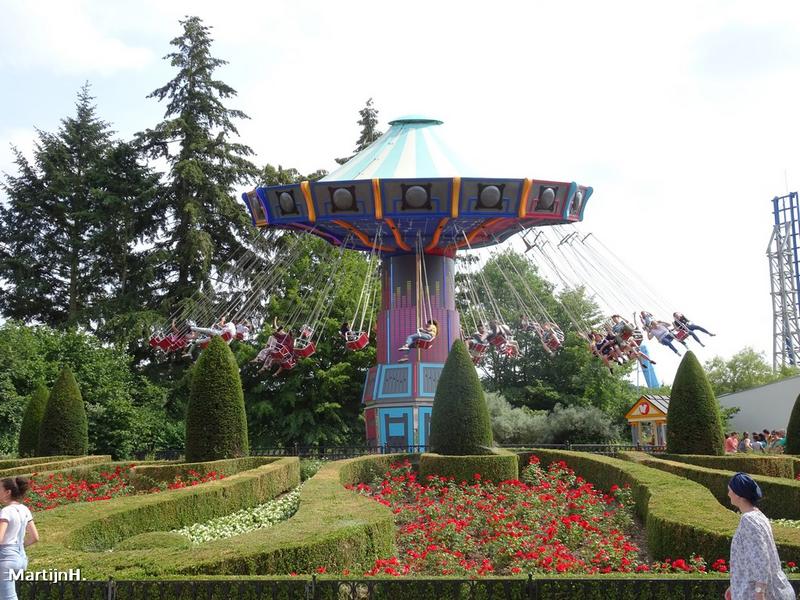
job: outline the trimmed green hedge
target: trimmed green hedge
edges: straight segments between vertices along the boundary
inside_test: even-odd
[[[29,399],[24,412],[18,440],[18,454],[22,457],[33,457],[37,455],[39,443],[39,432],[49,396],[49,391],[45,385],[38,385]]]
[[[465,481],[470,484],[475,481],[475,474],[480,474],[482,480],[497,482],[519,478],[518,456],[506,451],[498,451],[494,454],[488,455],[454,456],[426,453],[421,455],[419,467],[420,476],[423,480],[429,475],[437,475],[445,477],[452,477],[458,482]]]
[[[69,368],[64,367],[55,382],[49,396],[39,429],[37,455],[41,456],[54,455],[86,455],[88,450],[88,419],[80,390],[74,376]]]
[[[21,466],[8,468],[0,470],[0,478],[24,475],[29,475],[33,473],[42,473],[65,469],[76,466],[85,465],[94,465],[102,463],[107,463],[111,461],[111,456],[107,455],[96,455],[94,456],[82,456],[47,462],[29,463]]]
[[[600,489],[609,490],[612,485],[629,485],[635,502],[635,511],[644,523],[649,550],[654,558],[683,557],[698,553],[710,562],[720,557],[728,559],[731,539],[740,519],[735,513],[723,507],[707,488],[690,480],[631,461],[586,453],[548,450],[537,450],[520,454],[520,467],[527,465],[530,455],[536,455],[545,463],[563,460],[579,475]],[[800,530],[775,526],[774,533],[782,560],[800,561]]]
[[[737,453],[723,456],[664,454],[657,456],[662,459],[715,469],[737,472],[745,472],[749,474],[794,479],[795,475],[795,463],[799,461],[793,457],[782,455],[761,455],[749,453]]]
[[[83,457],[69,456],[65,455],[66,456],[29,457],[25,458],[7,459],[0,460],[0,470],[1,470],[24,466],[31,466],[43,463],[56,462],[64,460],[68,460]]]
[[[709,489],[719,502],[726,507],[730,507],[730,501],[727,494],[729,481],[736,471],[715,469],[656,458],[643,453],[630,452],[619,455],[624,459],[633,460],[638,463],[690,479]],[[765,495],[759,503],[759,507],[769,518],[800,519],[800,481],[789,479],[759,475],[753,475]]]
[[[391,510],[373,500],[347,490],[342,486],[369,480],[386,472],[392,463],[410,457],[406,455],[370,456],[327,464],[302,487],[300,508],[292,518],[271,528],[253,531],[230,540],[220,540],[185,549],[170,547],[162,535],[163,547],[137,550],[124,550],[127,539],[151,531],[162,531],[205,520],[259,504],[299,483],[299,461],[295,458],[281,459],[263,467],[199,486],[156,494],[123,498],[89,505],[71,505],[36,515],[43,541],[32,548],[30,569],[81,568],[83,577],[102,580],[112,574],[117,579],[216,574],[285,574],[293,571],[311,573],[320,565],[332,570],[371,565],[377,557],[394,554],[394,522]],[[100,550],[115,547],[114,552],[91,552],[90,548]],[[134,547],[139,545],[140,538],[129,542]],[[291,474],[286,474],[287,465],[291,465]]]
[[[137,464],[132,470],[132,483],[138,489],[149,489],[159,482],[172,482],[179,476],[184,479],[190,476],[190,471],[194,471],[204,476],[212,472],[216,472],[227,477],[240,472],[256,468],[274,460],[263,457],[245,457],[203,462],[191,463],[172,462],[168,463]]]

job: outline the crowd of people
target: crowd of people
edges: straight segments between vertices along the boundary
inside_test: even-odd
[[[764,429],[760,432],[743,432],[740,434],[736,432],[725,433],[725,450],[726,454],[747,452],[778,453],[783,453],[786,443],[786,431],[782,429],[780,430],[772,430]]]

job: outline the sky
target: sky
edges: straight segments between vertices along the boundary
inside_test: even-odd
[[[0,1],[0,171],[13,172],[11,144],[30,154],[36,130],[55,131],[61,118],[73,114],[77,91],[88,80],[100,114],[123,139],[160,121],[165,106],[145,96],[171,79],[174,72],[164,59],[185,15],[197,15],[213,28],[213,54],[230,62],[216,74],[239,92],[227,105],[250,115],[239,127],[242,141],[255,149],[257,164],[273,163],[307,172],[336,168],[334,157],[348,155],[358,135],[357,111],[372,97],[382,125],[399,115],[422,114],[444,120],[448,140],[466,160],[488,176],[527,177],[578,182],[595,188],[581,229],[593,233],[649,285],[632,276],[626,295],[645,304],[657,293],[660,306],[671,307],[718,334],[704,349],[693,345],[701,361],[752,346],[772,361],[772,313],[766,249],[772,229],[771,199],[800,187],[800,124],[797,117],[800,85],[800,2],[720,1],[656,3],[636,2],[449,2],[275,1],[267,2],[40,0],[36,2]],[[666,348],[650,345],[660,379],[670,383],[679,360]]]

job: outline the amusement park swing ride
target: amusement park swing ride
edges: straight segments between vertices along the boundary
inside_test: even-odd
[[[605,308],[638,306],[625,296],[632,273],[596,239],[576,230],[594,190],[578,183],[528,178],[490,178],[463,165],[442,141],[440,121],[412,115],[390,122],[390,130],[335,171],[317,181],[255,188],[242,196],[254,224],[261,231],[254,247],[275,253],[268,267],[261,267],[254,249],[231,258],[226,271],[229,282],[247,280],[250,290],[272,289],[292,262],[292,252],[304,234],[316,236],[330,243],[330,276],[319,273],[308,288],[308,296],[280,326],[275,321],[271,339],[258,358],[266,368],[278,364],[278,372],[291,371],[299,360],[313,357],[336,293],[336,273],[346,250],[367,253],[367,270],[353,317],[340,331],[347,350],[358,352],[370,343],[374,323],[377,363],[369,369],[362,396],[368,443],[393,446],[426,445],[436,385],[453,341],[466,338],[475,364],[480,364],[489,350],[512,361],[520,352],[504,314],[522,315],[518,327],[536,335],[548,355],[557,353],[564,341],[564,333],[508,255],[494,250],[497,245],[518,234],[525,245],[525,255],[540,272],[565,289],[585,288]],[[245,290],[223,302],[201,293],[191,308],[176,312],[162,332],[151,336],[150,345],[170,354],[202,348],[214,334],[228,341],[247,338],[258,324],[245,320],[257,313],[260,300]],[[649,385],[659,385],[645,348],[639,323],[614,315],[600,336],[565,303],[562,307],[572,328],[608,366],[638,359]],[[457,309],[456,254],[483,248],[493,252],[515,307],[502,306],[480,270],[462,271],[462,306],[469,305],[464,324]],[[670,326],[642,310],[642,325],[662,343],[683,340],[694,333],[678,319]],[[213,328],[199,329],[189,317],[205,322],[219,320]],[[654,293],[646,299],[661,312],[664,308]],[[274,252],[275,241],[284,236],[282,253]],[[303,306],[311,308],[309,314],[300,314]]]

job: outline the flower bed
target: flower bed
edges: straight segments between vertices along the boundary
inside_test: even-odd
[[[173,531],[188,538],[192,543],[197,544],[228,538],[271,526],[286,520],[296,513],[300,503],[300,486],[286,494],[271,501],[249,509],[244,509],[228,515],[202,523],[192,525]]]
[[[81,502],[93,502],[142,493],[150,493],[192,486],[222,478],[216,471],[202,475],[195,471],[190,471],[187,477],[177,476],[173,481],[160,484],[144,492],[138,492],[131,481],[134,464],[127,467],[119,465],[112,471],[102,471],[85,479],[81,479],[58,472],[40,476],[36,472],[29,477],[30,487],[24,501],[32,510],[50,510],[63,505]]]
[[[648,564],[627,532],[634,526],[629,489],[614,486],[606,495],[578,476],[561,461],[544,470],[535,456],[524,470],[520,481],[505,481],[495,485],[482,482],[478,476],[471,485],[433,476],[420,483],[409,462],[393,466],[381,481],[349,487],[359,493],[370,496],[393,511],[396,520],[398,554],[375,562],[366,575],[455,575],[462,576],[529,573],[555,573],[588,574],[619,572],[707,572],[709,568],[701,557],[668,559]],[[724,560],[719,559],[709,569],[725,573],[727,568]]]

